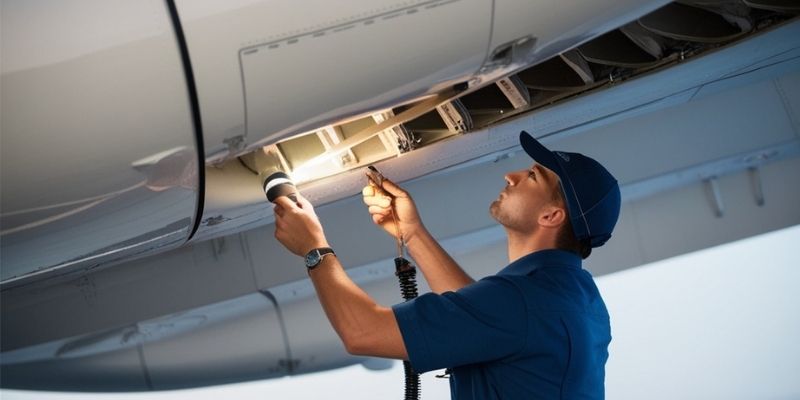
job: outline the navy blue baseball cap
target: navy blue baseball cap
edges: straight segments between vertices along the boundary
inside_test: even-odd
[[[578,240],[588,239],[591,247],[600,247],[610,238],[619,215],[621,204],[621,196],[617,180],[596,160],[578,153],[551,151],[525,131],[520,132],[520,144],[529,156],[541,165],[552,171],[559,176],[561,190],[566,201],[571,224]]]

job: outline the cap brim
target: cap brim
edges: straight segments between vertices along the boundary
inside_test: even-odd
[[[533,160],[557,174],[557,175],[563,179],[564,171],[557,159],[555,154],[544,146],[537,140],[525,131],[520,131],[520,143],[525,151]]]

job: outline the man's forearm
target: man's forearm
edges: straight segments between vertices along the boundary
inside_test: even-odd
[[[430,234],[427,230],[423,228],[408,240],[407,245],[411,256],[422,271],[431,289],[435,293],[443,293],[449,291],[454,291],[474,282],[474,281],[452,258],[439,244]]]
[[[348,277],[337,258],[328,256],[324,258],[320,264],[309,273],[323,308],[334,329],[342,340],[349,353],[400,359],[407,359],[407,353],[393,311],[389,308],[380,306]]]

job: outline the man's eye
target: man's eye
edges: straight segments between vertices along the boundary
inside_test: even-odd
[[[529,170],[528,172],[528,176],[529,178],[533,178],[534,180],[536,179],[535,172],[534,170]]]

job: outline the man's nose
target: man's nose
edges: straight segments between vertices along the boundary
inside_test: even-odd
[[[508,173],[504,175],[504,178],[507,183],[507,185],[514,185],[518,182],[518,178],[517,176],[519,173],[519,171],[514,171],[512,172],[508,172]]]

